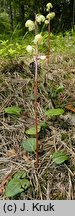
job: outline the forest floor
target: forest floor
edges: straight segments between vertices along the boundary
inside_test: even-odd
[[[50,63],[48,69],[48,73],[45,63],[41,63],[39,70],[38,91],[38,110],[39,122],[43,121],[48,123],[48,128],[45,128],[43,132],[40,133],[39,138],[39,167],[37,173],[36,164],[36,159],[35,154],[26,153],[21,144],[23,140],[29,136],[25,132],[30,126],[35,124],[34,94],[34,75],[29,68],[29,65],[31,61],[30,59],[26,59],[26,55],[23,59],[19,58],[18,62],[13,61],[13,64],[6,62],[4,63],[1,59],[0,76],[0,184],[0,199],[8,199],[5,195],[5,189],[8,182],[12,177],[14,173],[21,170],[25,170],[27,172],[27,176],[30,181],[31,185],[28,190],[12,198],[15,199],[31,199],[29,200],[37,199],[41,199],[46,200],[50,199],[54,200],[64,200],[75,199],[75,107],[75,56],[68,54],[52,54],[50,58]],[[60,165],[56,165],[52,161],[51,156],[56,150],[65,151],[69,155],[70,159],[66,162]],[[44,114],[45,111],[50,108],[65,108],[67,106],[63,115],[57,117],[47,118]],[[22,108],[22,112],[19,117],[12,115],[6,114],[4,111],[5,108],[14,105],[18,106]],[[54,97],[54,91],[60,86],[64,86],[64,91]],[[45,76],[47,73],[46,79],[45,81]],[[24,64],[21,62],[24,61]]]

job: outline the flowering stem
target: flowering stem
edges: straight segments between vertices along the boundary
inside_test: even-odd
[[[49,20],[48,29],[48,53],[46,57],[46,67],[47,71],[46,76],[46,82],[47,82],[49,69],[48,65],[49,67],[49,63],[50,51],[50,22]]]
[[[35,99],[35,117],[36,131],[36,161],[37,169],[39,164],[38,155],[38,105],[37,101],[38,95],[38,44],[36,44],[36,51],[35,64],[35,83],[34,87]]]
[[[48,65],[49,63],[50,51],[50,23],[49,21],[48,30]]]

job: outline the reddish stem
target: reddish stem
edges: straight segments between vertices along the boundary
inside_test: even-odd
[[[50,23],[49,21],[48,30],[48,65],[49,63],[50,51]]]
[[[35,117],[36,131],[36,161],[37,169],[39,164],[38,155],[38,105],[37,101],[38,95],[38,57],[36,54],[35,63],[35,84],[34,88],[35,96]]]
[[[38,97],[38,43],[36,43],[36,49],[35,64],[35,83],[34,87],[35,101],[35,118],[36,132],[36,162],[37,170],[39,165],[38,152],[38,105],[37,101]],[[35,30],[35,35],[37,35],[38,29],[38,27],[36,19],[36,13],[35,15],[35,27],[36,25]]]

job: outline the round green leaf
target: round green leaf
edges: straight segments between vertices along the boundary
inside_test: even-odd
[[[36,135],[36,128],[37,127],[33,126],[27,130],[26,131],[25,133],[29,135]],[[39,133],[41,129],[41,125],[38,125],[38,133]]]
[[[35,152],[36,148],[36,139],[34,138],[29,138],[25,140],[23,140],[22,145],[24,149],[28,152]]]
[[[53,161],[54,163],[55,161],[55,164],[59,165],[63,163],[67,160],[69,159],[69,157],[66,153],[58,151],[59,152],[55,152],[52,157]]]
[[[45,113],[48,117],[61,115],[62,114],[64,113],[64,109],[60,108],[56,108],[58,109],[50,109],[45,112]]]
[[[21,111],[21,108],[17,106],[13,106],[5,108],[4,112],[5,110],[5,114],[6,113],[10,114],[19,115]]]
[[[23,192],[24,190],[25,189],[21,188],[21,184],[20,179],[15,179],[15,178],[11,180],[8,184],[6,188],[5,194],[7,197],[11,197],[17,195],[19,193]]]

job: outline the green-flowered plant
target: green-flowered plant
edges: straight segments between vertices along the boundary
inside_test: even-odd
[[[49,3],[45,6],[47,7],[47,11],[49,12],[46,17],[46,18],[41,14],[36,14],[35,17],[35,22],[34,22],[31,20],[27,20],[25,24],[25,28],[26,26],[30,32],[31,31],[35,30],[35,34],[33,42],[34,46],[33,47],[30,45],[28,45],[26,49],[28,52],[29,53],[34,55],[35,67],[35,82],[34,86],[35,102],[35,117],[36,133],[36,158],[37,168],[38,166],[38,105],[37,101],[38,93],[38,61],[39,57],[38,52],[38,46],[43,43],[43,38],[41,33],[38,33],[38,25],[41,25],[39,24],[44,23],[44,25],[48,25],[48,48],[49,46],[48,51],[48,58],[49,60],[50,48],[50,21],[53,17],[54,19],[55,14],[54,12],[50,13],[50,8],[52,8],[52,4],[50,3]]]
[[[50,20],[54,18],[55,14],[54,12],[50,12],[51,8],[53,7],[51,3],[49,3],[46,5],[46,9],[48,12],[46,18],[41,14],[36,14],[35,17],[35,22],[34,22],[31,20],[27,20],[26,24],[25,22],[25,27],[28,28],[29,31],[33,31],[35,32],[33,42],[33,46],[29,45],[26,47],[26,51],[31,55],[34,56],[35,70],[35,81],[34,85],[35,103],[35,127],[34,125],[29,129],[26,132],[26,134],[33,136],[35,136],[34,137],[26,139],[25,142],[23,139],[22,145],[25,150],[31,153],[35,153],[36,150],[36,159],[37,169],[39,164],[38,157],[38,134],[40,133],[41,129],[43,129],[47,127],[47,125],[46,123],[44,127],[44,123],[38,123],[38,105],[37,101],[38,95],[38,59],[45,60],[46,60],[46,56],[47,54],[48,60],[48,64],[49,64],[50,46]],[[38,53],[39,47],[40,45],[44,43],[43,40],[42,32],[38,32],[39,26],[42,22],[44,25],[48,25],[48,48],[46,55],[45,55],[39,56],[39,51]],[[54,116],[58,116],[64,113],[64,110],[59,108],[55,109],[50,109],[45,112],[45,114],[48,118],[52,118]],[[4,111],[9,114],[14,115],[20,115],[21,111],[21,108],[14,106],[10,106],[12,107],[6,107]],[[62,88],[58,88],[55,93],[55,95],[56,95],[62,91]],[[9,51],[10,55],[12,56],[14,52],[10,46]]]
[[[35,22],[31,21],[32,20],[27,20],[27,22],[25,24],[26,27],[28,27],[28,30],[31,31],[35,29],[35,36],[33,41],[34,45],[34,47],[33,47],[30,45],[28,45],[26,49],[28,52],[28,53],[32,54],[35,53],[34,62],[35,60],[35,82],[34,86],[36,87],[34,87],[35,101],[35,114],[36,130],[36,154],[37,168],[38,166],[38,105],[37,101],[38,91],[38,56],[39,58],[38,53],[38,46],[43,42],[43,38],[40,32],[38,35],[38,24],[42,24],[40,23],[45,21],[45,17],[42,15],[36,14],[35,17]]]

